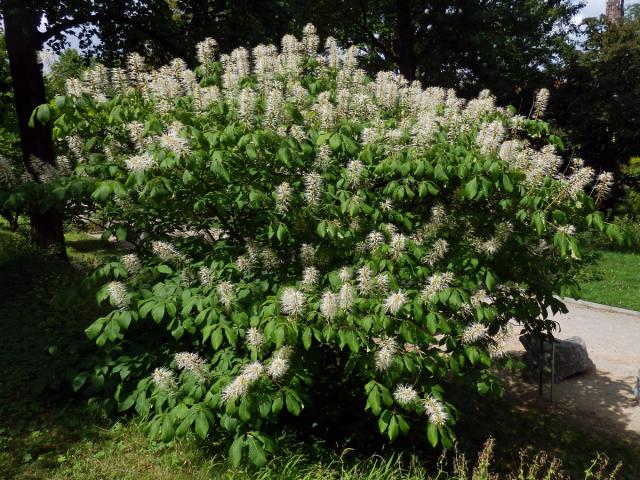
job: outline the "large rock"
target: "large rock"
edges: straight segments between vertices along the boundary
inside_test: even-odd
[[[555,339],[555,364],[553,382],[558,383],[567,378],[576,374],[592,370],[596,367],[589,357],[585,342],[579,337],[573,337],[563,340]],[[539,377],[539,366],[542,357],[543,372],[544,378],[548,381],[551,375],[552,355],[552,343],[546,339],[543,343],[542,353],[540,346],[540,337],[529,335],[521,335],[520,340],[526,351],[524,358],[526,366],[525,377],[531,381],[537,381]]]

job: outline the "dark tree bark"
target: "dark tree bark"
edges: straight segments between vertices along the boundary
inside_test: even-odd
[[[45,86],[42,71],[36,55],[42,47],[38,30],[38,17],[26,0],[2,0],[2,14],[4,22],[6,45],[9,58],[23,157],[26,167],[30,170],[29,159],[34,156],[47,163],[54,165],[54,154],[50,127],[37,122],[33,128],[28,125],[31,114],[37,106],[46,102]],[[42,211],[35,207],[30,209],[31,230],[32,240],[39,247],[55,250],[57,254],[66,257],[62,221],[62,216],[54,209]]]
[[[398,61],[400,72],[408,81],[413,81],[415,77],[416,63],[416,57],[414,49],[414,34],[412,22],[411,0],[396,0],[397,30],[397,45]]]

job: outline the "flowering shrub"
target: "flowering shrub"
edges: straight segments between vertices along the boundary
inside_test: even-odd
[[[136,250],[102,266],[95,275],[108,280],[97,296],[100,302],[110,302],[114,310],[94,322],[85,332],[102,348],[103,358],[92,370],[75,378],[77,389],[85,383],[113,392],[119,410],[135,409],[149,418],[150,433],[166,440],[193,430],[204,439],[213,428],[233,436],[230,459],[237,464],[246,452],[255,464],[262,464],[273,447],[270,437],[291,415],[297,416],[326,390],[357,384],[354,403],[367,411],[390,441],[412,429],[423,429],[430,443],[451,446],[456,409],[447,399],[446,387],[459,382],[473,384],[480,394],[500,390],[491,368],[508,362],[500,343],[512,318],[527,332],[552,331],[548,313],[564,307],[553,295],[571,293],[579,249],[575,234],[591,226],[617,236],[616,227],[606,226],[595,205],[607,194],[609,176],[599,176],[575,158],[567,166],[557,152],[561,144],[542,120],[548,92],[541,92],[529,118],[499,107],[487,90],[467,103],[450,90],[422,87],[388,71],[371,79],[358,67],[356,47],[341,51],[330,37],[320,55],[314,27],[307,25],[302,40],[284,36],[281,49],[260,45],[250,53],[242,48],[218,57],[213,39],[197,46],[201,64],[193,72],[179,59],[157,70],[147,70],[141,57],[130,55],[125,69],[91,68],[83,79],[68,82],[68,95],[40,108],[51,114],[55,135],[75,166],[69,183],[91,185],[94,216],[109,227],[106,233],[134,243]],[[350,397],[342,408],[354,408]]]

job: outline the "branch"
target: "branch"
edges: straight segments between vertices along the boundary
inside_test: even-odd
[[[67,19],[59,22],[53,25],[45,31],[40,33],[40,39],[42,43],[44,43],[57,35],[62,33],[67,30],[78,27],[84,24],[100,21],[101,19],[114,18],[112,12],[111,14],[103,13],[96,13],[83,16],[77,18]]]

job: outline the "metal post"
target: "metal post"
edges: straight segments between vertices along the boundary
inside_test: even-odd
[[[539,373],[539,397],[543,397],[543,380],[544,358],[544,339],[542,335],[540,335],[540,350]]]
[[[555,339],[552,343],[552,347],[551,366],[551,375],[550,394],[550,401],[553,402],[553,392],[555,377]]]

